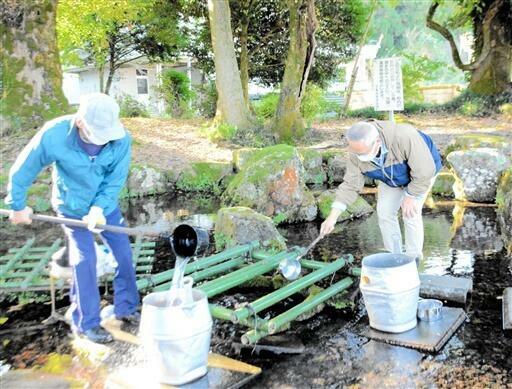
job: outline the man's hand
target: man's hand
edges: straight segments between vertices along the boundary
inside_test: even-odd
[[[341,211],[337,209],[332,209],[329,215],[321,225],[320,234],[322,235],[326,235],[332,232],[333,231],[336,224],[338,218],[341,213]]]
[[[32,221],[31,216],[33,212],[32,208],[26,206],[23,210],[19,211],[11,211],[11,216],[10,214],[9,220],[14,224],[31,224]]]
[[[401,205],[403,216],[406,218],[411,218],[415,216],[418,212],[418,203],[416,199],[410,196],[405,195]]]
[[[106,220],[102,208],[96,206],[92,206],[89,211],[88,215],[84,216],[83,220],[88,223],[88,229],[91,231],[95,232],[99,232],[102,230],[95,229],[96,225],[99,224],[106,224]]]

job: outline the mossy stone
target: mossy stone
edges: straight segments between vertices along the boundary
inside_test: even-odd
[[[222,192],[223,186],[223,179],[232,174],[232,165],[227,163],[201,162],[196,162],[191,164],[189,168],[185,169],[179,176],[176,185],[177,189],[187,192],[196,192],[211,193],[219,196]]]
[[[361,217],[370,214],[374,211],[373,207],[365,200],[362,197],[358,197],[356,201],[347,208],[338,218],[338,222]],[[331,208],[336,196],[335,194],[335,190],[327,190],[320,194],[320,195],[317,199],[318,208],[319,210],[319,215],[321,219],[326,219],[330,212]]]
[[[432,194],[444,197],[453,198],[454,196],[453,186],[456,180],[454,174],[448,171],[441,171],[438,175],[432,188]]]

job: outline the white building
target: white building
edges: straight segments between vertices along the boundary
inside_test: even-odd
[[[205,80],[203,73],[194,67],[190,58],[180,58],[176,63],[153,63],[141,58],[122,65],[115,73],[109,93],[112,97],[119,98],[128,95],[147,106],[150,111],[155,114],[163,114],[165,109],[163,100],[159,97],[157,90],[160,83],[159,77],[164,70],[171,69],[185,73],[191,81],[191,86],[202,85]],[[79,104],[80,97],[85,94],[100,91],[100,72],[96,67],[82,67],[65,69],[63,73],[63,92],[71,105]],[[103,78],[105,83],[107,79],[108,70],[104,70]]]
[[[382,34],[378,41],[364,45],[361,50],[357,63],[357,72],[351,97],[349,109],[357,109],[374,105],[374,100],[373,77],[372,73],[373,69],[373,62],[377,55],[381,45]],[[347,90],[353,73],[356,66],[355,58],[350,62],[339,66],[340,69],[345,69],[345,78],[330,84],[328,91],[331,94],[345,95]]]

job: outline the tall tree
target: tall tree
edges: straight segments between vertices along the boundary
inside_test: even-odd
[[[172,0],[116,0],[111,2],[92,0],[61,0],[59,5],[58,22],[58,30],[65,63],[77,65],[91,65],[100,70],[100,88],[103,93],[109,93],[116,70],[126,63],[145,56],[151,60],[156,59],[167,60],[174,58],[185,45],[186,39],[178,27],[179,2]]]
[[[62,91],[61,81],[62,77],[56,41],[56,0],[41,0],[27,1],[5,0],[0,3],[0,16],[1,20],[0,29],[1,38],[0,53],[2,58],[1,75],[0,125],[2,135],[14,131],[38,127],[42,122],[65,112],[69,109],[67,101]]]
[[[240,75],[236,58],[231,23],[230,9],[228,0],[208,0],[208,10],[215,67],[216,81],[216,87],[218,95],[216,120],[236,127],[240,129],[249,129],[252,125],[252,117],[246,101],[244,98]]]
[[[281,141],[290,142],[293,138],[300,137],[304,134],[305,124],[300,111],[301,103],[312,64],[316,47],[315,34],[318,24],[316,16],[315,0],[287,0],[289,11],[289,28],[290,38],[284,73],[274,126],[274,131]]]
[[[434,20],[435,14],[441,4],[440,0],[434,0],[429,8],[426,19],[427,26],[441,35],[449,42],[454,63],[460,69],[470,74],[470,81],[469,88],[476,93],[489,95],[502,92],[511,87],[512,63],[512,2],[508,0],[458,0],[459,8],[457,13],[452,19],[450,25],[455,26],[467,23],[472,25],[474,37],[474,57],[472,62],[465,64],[461,59],[454,37],[447,27]]]
[[[282,81],[284,73],[284,63],[286,59],[289,45],[289,12],[285,2],[281,0],[230,0],[233,34],[235,38],[235,51],[239,60],[242,81],[251,79],[268,86],[276,86]],[[360,0],[323,0],[316,3],[319,27],[316,34],[317,48],[315,55],[316,60],[310,72],[310,80],[323,86],[337,74],[337,65],[350,59],[355,54],[355,44],[362,33],[369,8]],[[207,73],[213,72],[213,65],[211,53],[211,47],[204,37],[209,37],[209,24],[200,22],[195,25],[196,31],[191,38],[189,51],[197,58],[199,66]],[[195,16],[201,16],[201,2],[197,3]],[[244,74],[247,68],[248,77]],[[247,89],[243,81],[243,89]]]

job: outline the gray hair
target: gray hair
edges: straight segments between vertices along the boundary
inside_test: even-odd
[[[367,122],[358,122],[350,127],[346,132],[346,137],[348,141],[353,142],[363,142],[368,146],[372,144],[378,137],[379,133],[375,126]]]

